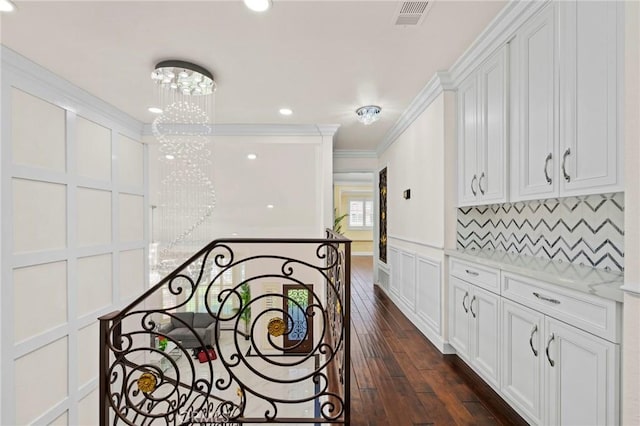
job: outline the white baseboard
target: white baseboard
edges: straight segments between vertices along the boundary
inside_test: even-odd
[[[442,354],[455,354],[456,352],[454,348],[447,342],[435,331],[405,305],[399,298],[376,283],[375,285],[383,291],[400,310],[418,329]]]
[[[373,252],[353,252],[352,251],[351,256],[373,256]]]

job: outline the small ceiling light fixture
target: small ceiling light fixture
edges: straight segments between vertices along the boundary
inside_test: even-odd
[[[9,0],[0,0],[0,12],[12,12],[14,11],[16,7],[15,7],[14,3]]]
[[[274,205],[270,204],[269,203],[266,207],[269,209],[273,209],[274,207]]]
[[[250,160],[254,160],[258,157],[256,156],[258,155],[251,153],[247,155],[247,158]]]
[[[365,125],[369,125],[376,121],[380,118],[381,111],[381,107],[374,105],[370,105],[368,106],[364,106],[357,109],[356,112],[359,121]]]
[[[283,115],[287,116],[292,115],[293,111],[291,109],[287,108],[281,108],[279,111],[280,114]]]
[[[155,114],[162,114],[163,112],[164,111],[160,108],[156,107],[150,107],[149,106],[148,111]]]
[[[271,7],[271,0],[244,0],[244,3],[246,7],[253,11],[258,12],[263,12],[267,10]]]

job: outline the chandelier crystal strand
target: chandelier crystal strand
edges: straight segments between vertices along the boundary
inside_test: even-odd
[[[207,147],[211,131],[213,110],[213,96],[216,86],[211,73],[198,65],[174,60],[160,62],[150,77],[157,83],[158,99],[163,112],[152,122],[152,131],[159,144],[161,167],[161,179],[160,210],[162,229],[159,238],[159,263],[164,272],[169,272],[190,255],[194,250],[199,248],[212,238],[212,217],[215,204],[215,189],[211,180],[212,170],[211,152]]]

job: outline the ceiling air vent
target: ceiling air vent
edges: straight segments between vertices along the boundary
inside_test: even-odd
[[[394,18],[394,25],[403,26],[416,26],[421,24],[431,6],[431,1],[412,1],[400,3]]]

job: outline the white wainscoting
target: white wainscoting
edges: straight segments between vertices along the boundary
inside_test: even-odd
[[[394,246],[388,246],[389,261],[388,268],[378,265],[379,286],[410,321],[443,353],[454,353],[453,348],[444,340],[442,323],[444,302],[442,264],[441,260],[431,258],[415,252]],[[380,278],[385,276],[390,282],[385,281]]]
[[[0,390],[0,424],[98,424],[98,317],[125,305],[147,288],[148,266],[146,207],[148,203],[147,148],[140,142],[141,124],[28,60],[2,47],[2,143],[0,155],[0,214],[2,218],[0,313],[0,369],[3,375]]]

